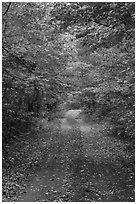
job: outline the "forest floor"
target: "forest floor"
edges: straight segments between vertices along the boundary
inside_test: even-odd
[[[107,131],[111,124],[107,121],[103,120],[99,122],[94,121],[88,124],[84,121],[77,126],[73,127],[68,124],[64,124],[63,119],[50,122],[48,122],[44,119],[39,121],[39,126],[38,135],[34,136],[33,140],[28,141],[24,144],[19,143],[13,147],[9,147],[9,151],[11,152],[10,159],[13,168],[7,169],[3,169],[3,201],[6,202],[72,202],[90,202],[88,201],[97,202],[134,202],[134,154],[128,148],[128,144],[124,141],[109,135]]]

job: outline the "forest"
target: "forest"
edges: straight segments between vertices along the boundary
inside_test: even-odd
[[[135,196],[135,2],[2,2],[2,9],[2,192],[2,202],[135,202]]]

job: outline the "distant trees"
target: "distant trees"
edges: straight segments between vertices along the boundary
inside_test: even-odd
[[[134,118],[134,91],[134,87],[135,51],[135,2],[80,2],[68,3],[64,2],[62,3],[56,3],[52,12],[53,17],[52,22],[57,22],[60,32],[67,31],[74,35],[77,43],[77,62],[73,63],[73,73],[77,73],[78,79],[79,88],[81,88],[81,92],[78,99],[88,112],[92,114],[94,112],[100,117],[108,117],[114,125],[114,129],[116,129],[116,135],[124,135],[122,136],[133,140],[135,127]],[[88,90],[86,94],[84,90]]]

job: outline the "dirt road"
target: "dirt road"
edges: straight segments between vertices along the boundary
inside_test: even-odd
[[[82,121],[77,126],[73,127],[68,124],[62,118],[58,124],[58,125],[53,122],[51,130],[52,131],[50,139],[48,141],[43,137],[41,144],[43,149],[48,143],[48,151],[41,163],[40,163],[26,188],[24,193],[20,194],[15,202],[51,202],[55,201],[74,202],[87,202],[89,201],[96,202],[100,201],[105,202],[121,202],[134,201],[134,195],[133,188],[134,182],[132,165],[129,161],[130,156],[126,150],[124,142],[112,137],[108,136],[107,131],[107,126],[111,124],[104,122],[89,125]],[[42,123],[43,132],[45,130],[45,136],[48,125],[46,121]]]

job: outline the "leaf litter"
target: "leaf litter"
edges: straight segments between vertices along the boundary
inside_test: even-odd
[[[35,201],[44,202],[95,202],[100,201],[104,202],[106,201],[110,202],[121,201],[134,201],[134,171],[132,163],[130,161],[132,157],[128,153],[123,143],[113,138],[109,138],[105,130],[105,125],[99,124],[91,125],[90,133],[88,132],[83,132],[78,129],[69,129],[64,135],[64,128],[63,131],[56,125],[56,129],[52,123],[51,128],[49,124],[48,130],[43,128],[39,130],[37,139],[34,139],[27,142],[26,146],[18,147],[14,148],[10,157],[12,168],[8,169],[3,169],[3,201],[6,202],[37,202]]]

